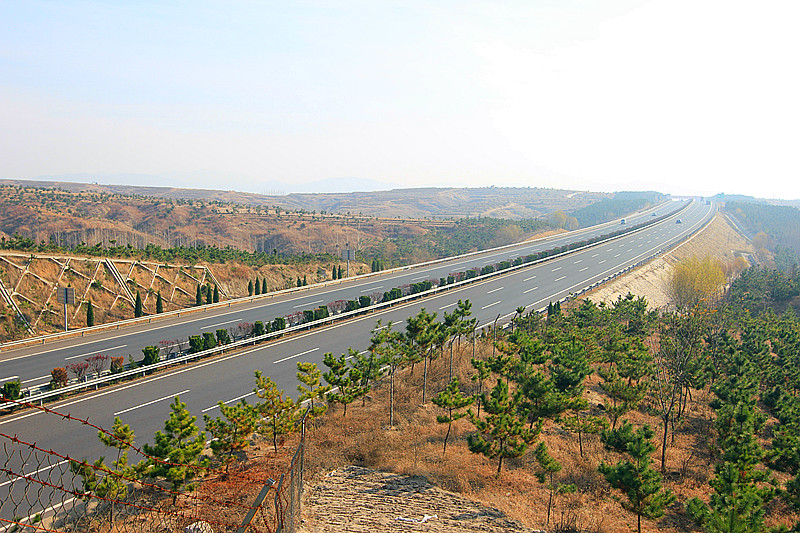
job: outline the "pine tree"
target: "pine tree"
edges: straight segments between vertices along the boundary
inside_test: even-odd
[[[302,281],[300,277],[298,275],[296,282],[296,287],[302,287]]]
[[[217,345],[223,346],[231,343],[231,339],[228,330],[224,329],[225,328],[221,328],[216,330],[216,337]]]
[[[544,442],[540,442],[534,451],[535,457],[539,466],[539,470],[536,474],[540,483],[545,483],[549,493],[549,498],[547,512],[547,524],[549,525],[552,508],[554,504],[555,496],[575,492],[576,488],[575,484],[556,483],[553,476],[562,469],[562,465],[551,456],[548,451]]]
[[[325,386],[321,385],[321,372],[315,363],[307,362],[297,362],[297,378],[300,383],[297,387],[299,393],[298,402],[310,401],[310,407],[309,416],[313,418],[320,416],[327,411],[326,396],[331,389],[330,385]]]
[[[202,298],[201,287],[198,283],[195,298],[195,306],[201,306],[203,301]]]
[[[95,325],[95,317],[93,307],[91,301],[87,301],[87,306],[86,317],[87,327],[91,327]]]
[[[208,415],[203,415],[206,428],[213,438],[209,445],[216,456],[224,456],[224,462],[229,463],[233,458],[233,454],[246,449],[249,445],[249,438],[253,434],[259,423],[257,410],[255,406],[249,405],[244,399],[234,405],[228,406],[221,401],[218,403],[222,416],[213,419]]]
[[[160,291],[157,293],[156,308],[156,313],[159,314],[163,313],[163,300]]]
[[[390,322],[384,327],[379,319],[376,325],[373,329],[369,350],[379,354],[384,363],[389,369],[390,388],[389,401],[389,427],[393,427],[394,423],[394,406],[395,376],[397,369],[406,362],[407,344],[407,337],[400,332],[392,331],[392,322]]]
[[[447,415],[437,415],[437,422],[448,425],[443,444],[443,456],[446,452],[446,448],[449,436],[451,432],[452,422],[467,416],[467,412],[459,412],[459,410],[472,404],[475,398],[469,396],[465,396],[460,390],[457,378],[453,378],[450,382],[445,390],[431,399],[434,404],[447,411]]]
[[[481,405],[481,400],[483,389],[483,382],[491,375],[491,371],[487,362],[476,358],[471,358],[471,365],[477,371],[471,377],[472,380],[478,382],[478,392],[476,396],[477,404],[477,416],[480,417]]]
[[[363,401],[362,405],[364,405],[366,400],[366,396],[372,388],[373,383],[383,375],[382,368],[386,362],[385,358],[381,356],[372,350],[367,350],[364,354],[358,353],[350,359],[351,366],[359,372],[361,376],[358,385],[361,387],[359,393]]]
[[[255,295],[260,295],[261,293],[261,285],[260,281],[258,277],[256,277],[255,282]]]
[[[354,357],[359,353],[349,347],[347,354],[343,353],[339,358],[334,357],[331,352],[324,354],[323,362],[331,370],[323,374],[323,378],[332,388],[336,388],[337,392],[330,392],[327,396],[329,404],[342,404],[343,408],[343,418],[346,414],[347,406],[363,394],[363,388],[360,383],[362,378],[361,372],[357,369],[349,366],[347,361],[350,357]]]
[[[410,343],[410,348],[416,346],[416,353],[413,357],[412,361],[420,360],[424,361],[422,400],[423,405],[426,402],[428,366],[428,360],[430,356],[437,339],[438,331],[440,324],[436,322],[436,313],[428,313],[423,307],[418,314],[407,319],[406,324],[406,335],[409,339]]]
[[[583,457],[583,435],[588,434],[596,434],[608,428],[608,421],[601,417],[587,414],[576,413],[575,415],[562,418],[562,427],[567,430],[578,434],[579,452],[581,457]]]
[[[198,474],[198,470],[204,468],[208,465],[208,459],[201,455],[205,445],[205,434],[199,430],[196,424],[196,417],[191,415],[182,401],[176,396],[174,401],[170,406],[171,412],[169,418],[164,424],[164,431],[156,431],[153,445],[145,444],[142,448],[146,454],[153,457],[144,460],[138,467],[146,477],[157,478],[163,478],[170,482],[175,493],[173,497],[173,505],[177,500],[177,492]]]
[[[141,296],[139,291],[137,289],[135,302],[134,313],[136,318],[143,316],[143,304]]]
[[[641,516],[653,519],[663,516],[665,507],[676,499],[670,490],[663,488],[661,475],[651,467],[652,460],[650,456],[656,448],[651,440],[655,433],[649,425],[642,426],[634,432],[631,424],[625,421],[620,429],[602,433],[605,446],[630,455],[631,460],[623,460],[612,466],[603,462],[597,467],[612,487],[623,492],[628,501],[621,501],[623,508],[637,514],[637,531],[641,533]]]
[[[152,346],[145,346],[142,350],[144,357],[142,362],[142,366],[148,366],[157,363],[160,359],[159,355],[160,351],[158,347],[154,345]]]
[[[218,303],[220,300],[219,290],[217,285],[215,283],[213,293],[213,303]]]
[[[292,398],[284,396],[284,391],[278,388],[271,378],[263,376],[260,371],[256,369],[255,374],[256,387],[254,391],[258,397],[265,401],[256,404],[256,408],[263,419],[261,425],[263,433],[272,437],[274,450],[277,454],[278,438],[290,433],[296,429],[297,407]]]
[[[248,282],[248,295],[251,296],[254,294],[254,289],[253,282],[254,281],[250,280]]]
[[[213,303],[213,292],[210,285],[207,285],[205,290],[206,296],[206,304],[210,305],[211,304]]]
[[[714,490],[707,505],[697,497],[686,502],[687,513],[706,531],[712,533],[721,533],[734,531],[744,533],[764,531],[765,504],[775,495],[774,489],[764,483],[771,481],[764,469],[758,467],[766,455],[758,440],[758,434],[764,428],[766,416],[758,410],[755,398],[758,388],[758,379],[752,362],[739,351],[728,360],[726,378],[712,387],[717,398],[711,405],[717,409],[715,424],[722,461],[715,466],[715,477],[708,483]]]
[[[469,450],[474,453],[480,453],[491,459],[499,458],[496,476],[499,477],[502,467],[503,459],[519,457],[525,453],[528,446],[535,441],[541,429],[541,423],[534,429],[525,428],[525,422],[518,417],[519,395],[509,393],[508,385],[499,378],[489,397],[484,392],[480,396],[486,415],[486,419],[480,419],[470,410],[468,411],[473,425],[477,428],[477,433],[469,435],[467,441]]]
[[[217,346],[217,341],[214,333],[210,332],[202,332],[203,342],[203,350],[208,350],[213,348]]]
[[[263,294],[267,294],[268,290],[267,289],[267,282],[266,277],[262,279],[261,289],[261,293]]]
[[[71,459],[70,466],[71,471],[82,478],[82,490],[85,494],[85,500],[93,495],[110,501],[110,523],[114,523],[114,500],[125,500],[128,493],[129,479],[135,476],[135,466],[128,463],[128,451],[133,445],[135,436],[133,431],[128,424],[123,425],[119,417],[116,417],[110,434],[103,431],[98,431],[98,437],[105,446],[116,449],[116,459],[112,461],[111,466],[106,465],[104,457],[100,457],[91,465]],[[97,475],[98,470],[104,473],[100,480]]]
[[[134,432],[128,424],[122,424],[120,417],[115,417],[111,435],[102,431],[98,431],[98,437],[105,446],[117,449],[117,457],[112,463],[113,471],[104,477],[97,487],[95,491],[98,496],[116,500],[124,500],[128,490],[128,481],[122,478],[132,477],[134,467],[128,463],[128,450],[133,446],[135,437]],[[104,459],[100,458],[101,465]]]

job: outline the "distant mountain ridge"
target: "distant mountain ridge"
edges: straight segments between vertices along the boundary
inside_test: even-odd
[[[555,211],[569,212],[613,196],[613,194],[532,187],[509,188],[499,187],[469,188],[422,188],[342,193],[294,193],[286,195],[267,195],[233,191],[152,186],[88,183],[42,180],[16,180],[0,179],[0,184],[29,187],[56,188],[72,192],[86,192],[146,196],[155,198],[218,201],[244,205],[267,207],[278,206],[285,209],[335,213],[346,213],[395,218],[446,218],[487,217],[517,220],[545,216]]]
[[[144,187],[160,187],[165,183],[174,183],[179,188],[193,188],[197,183],[206,182],[224,183],[232,190],[274,196],[296,193],[340,193],[389,190],[399,188],[399,184],[364,178],[350,177],[342,177],[328,178],[306,183],[293,183],[276,180],[256,180],[243,175],[199,171],[166,175],[131,173],[106,174],[102,173],[82,173],[36,177],[30,181],[43,182],[63,182],[89,184],[119,185],[126,186],[132,182]]]

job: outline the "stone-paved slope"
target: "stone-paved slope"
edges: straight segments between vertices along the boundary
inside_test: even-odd
[[[340,532],[498,532],[521,532],[530,533],[534,531],[509,518],[502,512],[432,486],[423,478],[382,472],[355,466],[348,466],[334,470],[306,485],[304,497],[303,512],[305,521],[300,530],[307,533]]]

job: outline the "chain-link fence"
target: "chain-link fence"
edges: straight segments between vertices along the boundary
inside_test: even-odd
[[[278,525],[277,532],[282,533],[294,533],[300,522],[301,501],[303,485],[305,450],[305,414],[300,427],[301,434],[300,442],[290,464],[288,472],[282,474],[275,495],[275,507],[278,518]]]
[[[196,480],[186,492],[173,491],[165,481],[141,479],[134,471],[117,468],[123,452],[110,448],[116,457],[109,457],[109,466],[104,462],[79,460],[27,441],[23,437],[0,432],[0,533],[16,531],[79,532],[214,532],[257,533],[294,532],[299,521],[304,461],[306,411],[298,423],[299,444],[286,470],[287,453],[270,455],[255,461],[233,463],[226,468],[166,464],[191,470]],[[83,419],[30,404],[0,399],[0,408],[12,403],[19,407],[38,410],[68,423],[81,424],[90,431],[112,435],[107,430]],[[160,461],[132,445],[130,450],[152,461]]]

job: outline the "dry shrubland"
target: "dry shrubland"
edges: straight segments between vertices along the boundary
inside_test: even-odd
[[[465,437],[475,430],[467,418],[456,421],[444,456],[442,449],[446,426],[436,422],[436,415],[444,412],[431,403],[421,404],[422,368],[418,365],[414,370],[406,369],[395,380],[395,427],[388,427],[388,384],[384,382],[370,392],[363,406],[360,400],[351,406],[343,418],[341,409],[332,409],[322,418],[312,422],[308,431],[309,447],[306,457],[307,465],[317,474],[350,464],[403,474],[421,476],[440,488],[458,493],[501,510],[530,527],[541,529],[546,527],[548,489],[535,477],[536,463],[531,451],[517,459],[506,460],[500,476],[496,478],[497,460],[489,460],[468,450]],[[636,516],[625,511],[614,499],[616,495],[596,468],[601,461],[617,460],[614,453],[604,449],[597,435],[584,436],[584,455],[580,457],[576,435],[567,432],[549,420],[540,435],[553,457],[564,467],[557,477],[558,482],[575,483],[577,492],[556,497],[549,530],[613,532],[635,530]],[[668,448],[665,485],[675,493],[677,500],[659,521],[645,521],[646,530],[685,531],[694,526],[683,510],[682,501],[709,493],[708,481],[713,473],[712,458],[709,449],[713,411],[708,405],[711,393],[697,390],[687,416],[676,430]],[[477,392],[477,384],[471,380],[471,344],[465,343],[457,352],[455,373],[466,392]],[[448,361],[440,357],[430,366],[429,391],[439,392],[448,382]],[[624,416],[636,425],[649,424],[660,434],[658,418],[648,413],[647,405]],[[597,414],[604,395],[594,374],[587,381],[586,395]],[[491,343],[478,340],[477,357],[487,357],[491,352]],[[774,511],[785,517],[788,511],[776,505]]]

